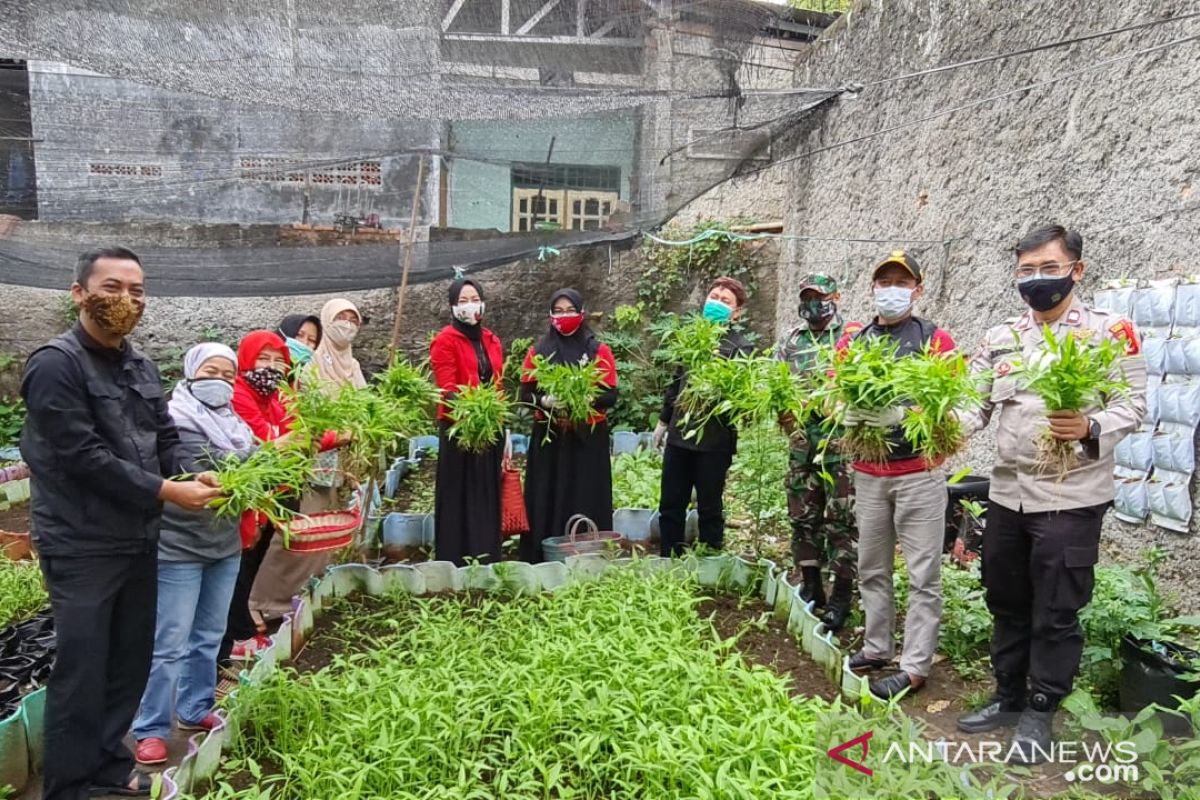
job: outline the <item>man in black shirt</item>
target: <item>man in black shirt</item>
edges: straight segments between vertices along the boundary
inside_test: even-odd
[[[176,449],[179,438],[168,412],[157,367],[125,340],[145,311],[144,276],[138,256],[123,247],[95,250],[80,256],[71,295],[80,312],[77,326],[33,352],[26,366],[20,391],[28,409],[20,449],[31,470],[32,534],[40,555],[57,631],[57,654],[46,697],[44,800],[80,800],[92,793],[150,794],[150,779],[134,770],[134,757],[123,742],[146,686],[153,648],[157,586],[157,541],[162,502],[199,510],[221,493],[212,474],[185,481],[167,480],[180,472]]]

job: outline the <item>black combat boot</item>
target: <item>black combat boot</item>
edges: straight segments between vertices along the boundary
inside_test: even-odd
[[[826,600],[820,567],[801,567],[802,577],[802,585],[800,589],[800,597],[806,603],[812,600],[814,610],[825,606]]]
[[[1051,749],[1053,745],[1053,723],[1060,697],[1040,692],[1032,692],[1029,697],[1028,706],[1021,714],[1016,730],[1012,738],[1009,751],[1015,763],[1030,765],[1040,764],[1050,759]]]
[[[832,591],[825,612],[821,617],[821,621],[829,631],[836,633],[844,626],[851,609],[853,590],[853,578],[837,576],[834,582]]]
[[[960,731],[973,734],[986,732],[1015,724],[1020,712],[1024,709],[1027,692],[1025,676],[999,673],[996,676],[996,690],[985,706],[979,710],[960,716],[957,721],[957,726]]]

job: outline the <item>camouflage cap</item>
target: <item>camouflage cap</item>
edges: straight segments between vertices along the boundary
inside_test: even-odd
[[[837,292],[837,285],[835,280],[831,277],[825,274],[819,273],[808,273],[802,277],[799,290],[801,293],[806,290],[811,289],[815,290],[823,295],[829,295]]]

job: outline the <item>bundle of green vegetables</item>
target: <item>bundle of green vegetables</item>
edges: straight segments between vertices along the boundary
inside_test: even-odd
[[[970,374],[965,358],[960,354],[945,354],[934,351],[928,343],[923,351],[900,358],[897,354],[898,342],[886,337],[861,337],[852,340],[843,352],[823,351],[820,361],[829,368],[814,370],[812,374],[825,376],[826,387],[820,394],[832,400],[838,423],[844,423],[848,411],[878,413],[899,407],[904,409],[899,424],[906,440],[918,454],[931,461],[955,455],[965,445],[966,437],[958,414],[980,405],[982,397],[978,378]],[[845,426],[839,445],[840,450],[851,459],[873,463],[885,462],[891,452],[890,429],[859,422]]]
[[[589,359],[581,363],[552,363],[544,355],[535,355],[532,360],[533,367],[531,374],[542,394],[552,396],[556,402],[552,413],[554,417],[578,425],[586,425],[595,413],[595,402],[602,389],[604,378],[603,369],[597,361]]]
[[[906,439],[921,456],[931,461],[957,454],[966,444],[966,437],[959,414],[979,407],[983,401],[979,378],[971,375],[965,358],[961,353],[945,354],[931,352],[928,346],[921,354],[901,359],[894,367],[902,396],[912,405],[906,409],[901,425]]]
[[[1034,393],[1044,402],[1047,411],[1081,411],[1104,406],[1111,397],[1128,395],[1130,385],[1117,363],[1124,353],[1120,343],[1105,339],[1085,341],[1068,331],[1061,339],[1056,338],[1048,326],[1043,326],[1044,348],[1031,358],[1018,360],[1011,374],[1021,387]],[[1079,464],[1076,442],[1055,439],[1047,428],[1042,431],[1037,440],[1037,466],[1042,472],[1057,475],[1060,481]]]
[[[373,388],[381,396],[406,406],[425,410],[427,417],[431,417],[434,408],[441,396],[430,375],[427,363],[416,365],[397,355],[385,370],[373,377]]]
[[[268,441],[246,458],[230,454],[213,465],[224,494],[212,502],[211,506],[219,517],[238,519],[246,511],[260,511],[275,527],[281,527],[293,517],[294,512],[285,505],[285,501],[297,498],[310,477],[313,467],[313,459],[302,450],[294,447],[280,447]]]
[[[422,386],[418,376],[401,375],[402,368],[392,368],[387,392],[377,389],[358,389],[348,384],[335,389],[328,385],[318,384],[287,392],[287,401],[293,417],[293,434],[301,446],[314,449],[328,430],[350,435],[349,440],[340,450],[342,470],[361,479],[379,475],[381,462],[394,453],[404,439],[424,433],[428,428],[430,402],[437,394],[431,387]],[[398,399],[393,392],[401,393]]]
[[[819,351],[818,364],[829,366],[813,370],[813,375],[825,376],[825,384],[821,393],[829,405],[837,410],[835,417],[838,423],[843,423],[847,409],[877,413],[901,405],[903,401],[896,368],[898,343],[887,337],[860,337],[851,340],[844,352],[835,352],[832,346]],[[838,449],[852,460],[876,463],[886,461],[891,449],[888,429],[859,423],[844,426]]]
[[[469,452],[481,452],[500,443],[511,415],[512,405],[499,386],[490,381],[471,387],[461,386],[456,394],[446,401],[447,413],[451,423],[448,433],[450,437],[456,440],[461,448]]]
[[[668,334],[666,345],[673,362],[687,368],[687,380],[676,401],[687,436],[698,436],[711,418],[717,417],[737,427],[758,425],[785,417],[799,419],[807,413],[809,388],[804,380],[793,375],[788,365],[766,351],[727,358],[719,357],[719,350],[723,327],[703,319],[696,319]]]

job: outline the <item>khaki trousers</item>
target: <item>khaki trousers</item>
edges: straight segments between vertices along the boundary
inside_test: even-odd
[[[895,548],[898,541],[907,567],[910,588],[906,615],[901,669],[913,676],[927,677],[936,651],[942,608],[940,575],[947,497],[944,475],[936,469],[892,477],[878,477],[854,471],[856,520],[859,534],[858,551],[859,586],[865,614],[864,654],[877,658],[893,658],[895,651],[895,608],[892,579]]]

